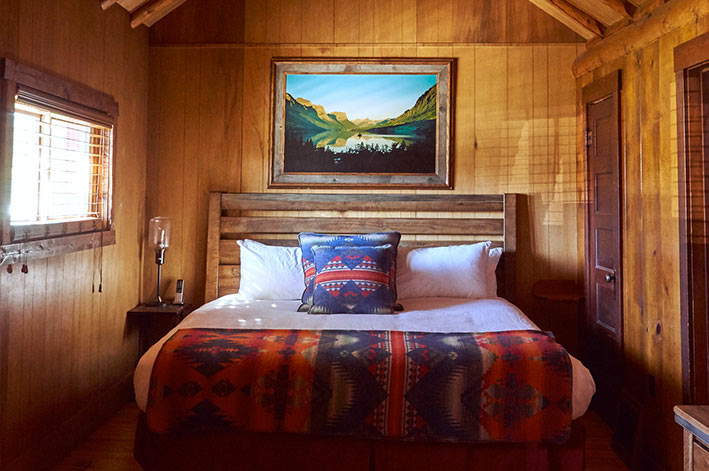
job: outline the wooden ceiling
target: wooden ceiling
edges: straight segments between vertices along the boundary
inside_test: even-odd
[[[661,0],[588,0],[528,0],[532,3],[583,37],[587,40],[603,39],[610,30],[614,30],[627,24],[635,16],[639,6],[644,3],[665,3]],[[188,0],[99,0],[101,6],[104,10],[117,3],[130,12],[131,24],[133,28],[143,25],[150,27]]]

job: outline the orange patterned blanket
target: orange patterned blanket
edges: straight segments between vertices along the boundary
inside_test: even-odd
[[[432,441],[475,442],[484,441],[565,443],[571,428],[571,366],[568,354],[549,334],[536,331],[516,331],[489,333],[431,333],[368,331],[185,329],[177,331],[162,347],[153,369],[147,411],[147,424],[152,432],[163,433],[180,430],[224,429],[259,432],[276,432]]]

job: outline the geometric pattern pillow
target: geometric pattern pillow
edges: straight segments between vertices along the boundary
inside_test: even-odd
[[[357,235],[333,235],[304,232],[300,233],[298,237],[302,253],[305,289],[302,296],[299,311],[308,311],[313,302],[314,286],[314,279],[316,271],[312,247],[317,245],[334,247],[379,246],[390,244],[392,256],[390,268],[391,278],[389,289],[392,297],[391,304],[396,303],[396,267],[397,249],[402,235],[397,231]]]
[[[338,313],[359,314],[391,314],[393,310],[392,296],[389,288],[391,276],[390,270],[392,256],[390,244],[381,246],[347,247],[316,246],[312,248],[316,272],[314,279],[314,288],[313,303],[308,312],[310,314],[334,314]]]

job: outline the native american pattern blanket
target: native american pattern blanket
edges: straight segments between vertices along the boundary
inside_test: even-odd
[[[564,443],[571,429],[571,366],[568,354],[549,334],[537,331],[515,331],[491,333],[428,333],[373,331],[244,330],[195,328],[178,330],[163,346],[153,367],[147,411],[147,425],[155,433],[223,429],[236,431],[279,432],[409,440],[468,442],[488,441]]]

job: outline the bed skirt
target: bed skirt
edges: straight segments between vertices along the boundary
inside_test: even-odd
[[[221,432],[154,434],[146,426],[145,414],[141,414],[136,433],[134,455],[139,464],[147,471],[190,471],[203,469],[213,471],[255,471],[285,469],[291,471],[321,469],[336,469],[340,471],[387,471],[401,469],[408,471],[429,471],[433,469],[459,470],[572,471],[582,471],[585,466],[585,431],[578,421],[573,422],[570,438],[565,445],[550,445],[538,443],[515,444],[497,443],[464,444],[448,443],[415,443],[386,440],[357,439],[337,437],[321,437],[309,435]]]

